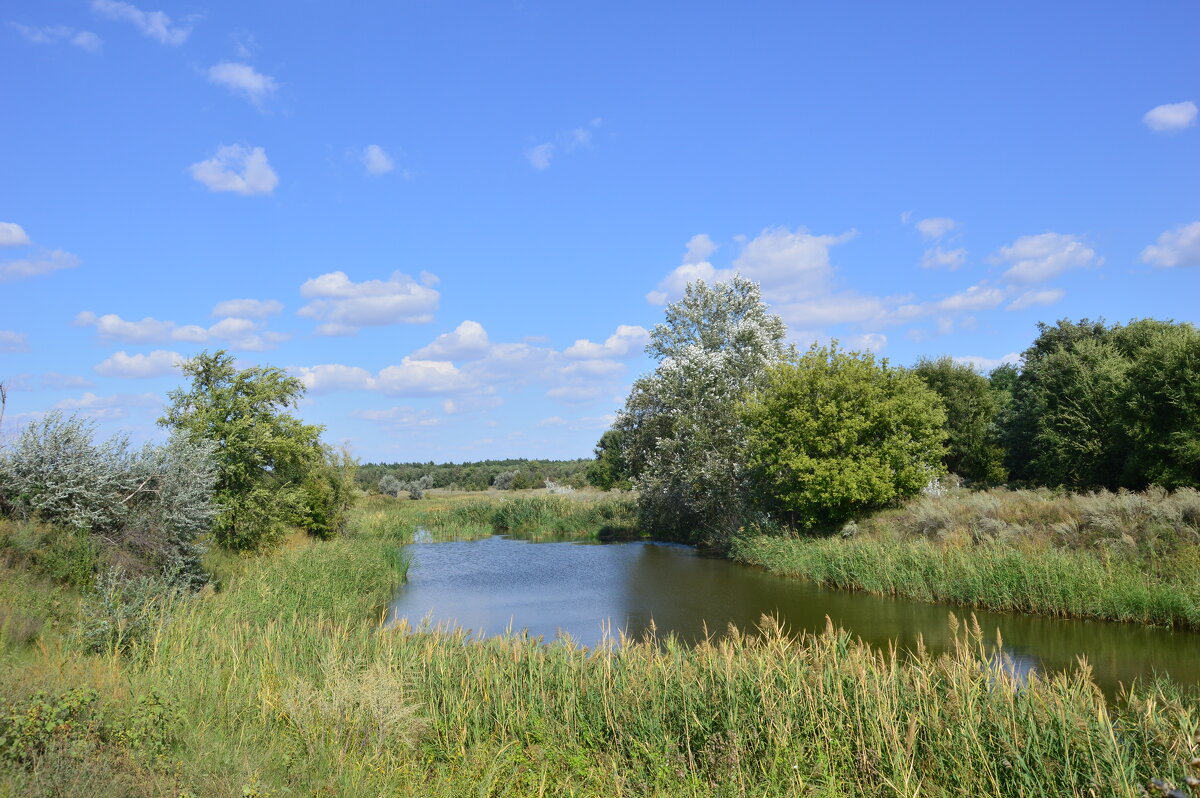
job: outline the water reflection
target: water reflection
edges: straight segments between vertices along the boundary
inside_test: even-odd
[[[455,624],[482,634],[499,634],[510,628],[550,639],[563,631],[587,646],[601,642],[607,627],[637,637],[654,625],[660,635],[671,633],[693,642],[708,632],[721,634],[732,624],[751,630],[765,613],[777,617],[787,630],[821,631],[828,618],[873,645],[915,648],[919,636],[930,651],[942,652],[952,645],[948,613],[968,616],[970,610],[821,588],[697,554],[689,547],[641,542],[588,545],[569,543],[531,543],[502,536],[482,540],[415,544],[408,548],[413,560],[409,580],[392,602],[392,617]],[[977,611],[976,615],[988,641],[1000,630],[1005,654],[1015,672],[1075,667],[1078,657],[1085,656],[1102,687],[1112,692],[1119,683],[1160,672],[1186,683],[1200,683],[1200,634],[1102,622],[1067,620]]]

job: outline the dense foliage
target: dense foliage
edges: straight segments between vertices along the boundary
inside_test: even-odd
[[[728,282],[709,285],[699,280],[688,285],[683,299],[666,307],[666,321],[653,329],[646,352],[660,362],[653,372],[636,380],[614,427],[621,433],[621,456],[636,489],[643,526],[654,533],[690,542],[702,540],[721,545],[742,520],[747,509],[748,479],[745,431],[739,411],[744,396],[760,384],[768,366],[783,360],[789,349],[783,343],[786,329],[779,317],[768,312],[756,283],[736,276]]]
[[[364,491],[378,490],[381,479],[388,474],[402,484],[416,483],[428,475],[429,481],[425,488],[434,488],[471,491],[483,491],[495,486],[497,476],[506,472],[515,472],[506,489],[543,488],[546,480],[579,488],[587,484],[587,469],[592,461],[585,459],[560,461],[550,460],[507,459],[457,463],[410,462],[406,463],[372,463],[360,465],[357,474],[357,483]]]
[[[1054,326],[1039,324],[1039,336],[1023,355],[1023,364],[1013,386],[1012,413],[1006,433],[1008,465],[1014,477],[1027,483],[1075,488],[1142,488],[1150,484],[1172,487],[1200,485],[1200,331],[1190,324],[1148,320],[1112,325],[1084,320],[1077,323],[1062,319]]]
[[[623,489],[627,490],[632,487],[628,473],[628,468],[624,460],[623,447],[624,433],[618,429],[610,429],[602,435],[594,451],[596,459],[589,464],[586,472],[588,483],[603,490]]]
[[[934,360],[922,359],[912,371],[939,396],[946,411],[946,454],[942,461],[948,471],[975,483],[993,484],[1003,482],[1006,476],[1003,464],[1003,449],[995,422],[999,407],[999,399],[989,380],[969,365],[956,362],[947,355]]]
[[[875,360],[873,354],[843,351],[834,346],[813,346],[802,357],[770,367],[761,388],[751,396],[742,413],[747,429],[747,457],[761,503],[793,526],[805,529],[845,521],[859,514],[915,495],[942,473],[940,463],[944,451],[946,414],[937,395],[912,373]]]
[[[171,405],[159,423],[193,441],[214,443],[218,474],[215,496],[222,509],[212,525],[216,542],[231,549],[255,549],[279,540],[288,525],[296,524],[324,537],[340,530],[351,498],[349,484],[338,471],[345,463],[320,443],[321,426],[306,424],[289,412],[305,392],[304,384],[278,367],[236,368],[233,356],[219,350],[213,354],[203,353],[183,363],[181,369],[192,381],[190,387],[170,391]]]

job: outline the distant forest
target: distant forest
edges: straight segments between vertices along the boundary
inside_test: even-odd
[[[461,490],[486,490],[494,485],[498,475],[512,475],[501,480],[508,489],[542,488],[547,480],[577,488],[587,486],[587,470],[593,459],[554,460],[504,459],[460,463],[372,463],[360,465],[356,476],[359,486],[368,491],[377,491],[380,479],[390,474],[403,483],[415,482],[427,475],[431,478],[433,487]]]

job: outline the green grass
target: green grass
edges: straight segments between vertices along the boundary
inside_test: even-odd
[[[836,629],[794,640],[767,620],[761,630],[686,648],[671,640],[626,641],[618,648],[586,650],[562,641],[546,646],[520,636],[471,642],[464,635],[380,627],[381,611],[405,570],[394,554],[420,513],[451,511],[455,501],[405,503],[399,512],[365,503],[351,537],[321,543],[296,538],[270,556],[221,558],[222,582],[180,602],[123,656],[87,656],[69,634],[40,634],[32,641],[10,640],[0,651],[0,741],[22,740],[20,750],[0,742],[0,795],[431,796],[741,796],[1137,795],[1152,775],[1181,782],[1200,720],[1200,698],[1166,682],[1144,683],[1109,701],[1083,671],[1017,683],[991,666],[979,628],[962,624],[950,654],[879,652]],[[26,593],[51,595],[49,583],[30,575],[13,591],[0,579],[0,599]],[[27,598],[25,607],[45,606],[47,600]]]
[[[857,524],[851,537],[818,538],[783,534],[745,536],[735,542],[731,555],[735,560],[784,575],[809,579],[824,585],[926,601],[947,602],[971,607],[1200,629],[1200,493],[1193,491],[1076,495],[998,489],[985,492],[956,491],[941,498],[921,498],[900,509],[881,513]]]

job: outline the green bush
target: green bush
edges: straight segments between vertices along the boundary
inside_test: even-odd
[[[758,495],[765,506],[784,516],[789,524],[806,529],[840,523],[863,512],[914,496],[942,471],[945,412],[937,395],[912,373],[875,360],[873,354],[841,351],[835,343],[831,347],[813,346],[803,357],[768,369],[765,385],[746,403],[743,416],[748,429],[748,455]]]

